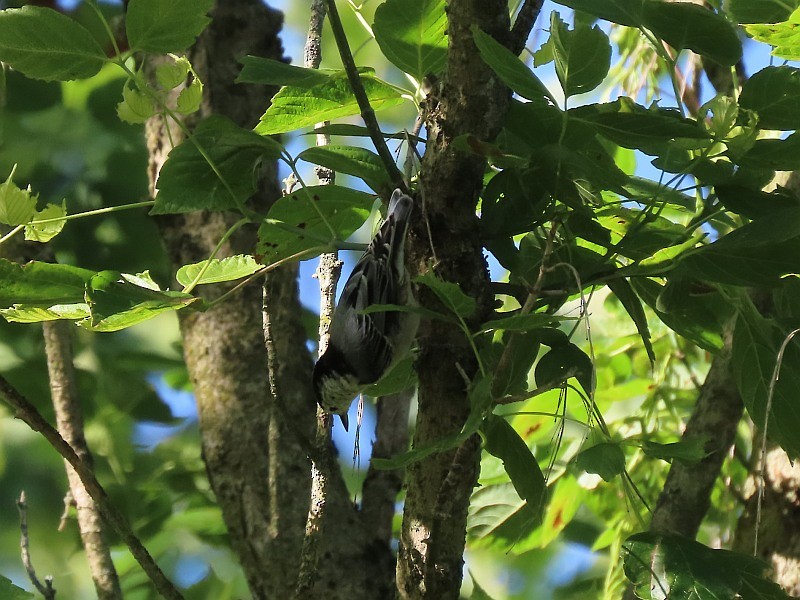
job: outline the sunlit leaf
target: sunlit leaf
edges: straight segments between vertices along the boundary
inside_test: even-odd
[[[276,200],[259,229],[255,258],[265,265],[315,248],[315,254],[308,254],[302,258],[311,258],[325,250],[336,239],[345,240],[363,224],[369,215],[375,196],[335,185],[325,186],[310,186]]]
[[[281,146],[272,139],[260,136],[236,125],[226,117],[215,115],[202,121],[193,133],[193,139],[186,140],[171,150],[161,170],[156,186],[158,190],[152,214],[182,213],[197,210],[223,210],[232,209],[245,202],[256,190],[256,167],[263,159],[275,159],[281,152]]]
[[[338,76],[309,88],[290,86],[283,87],[273,98],[270,106],[254,130],[261,135],[277,134],[312,126],[318,123],[352,115],[359,114],[360,110],[346,77]],[[373,77],[362,76],[361,80],[373,110],[380,110],[403,102],[401,95],[395,88]]]
[[[201,284],[217,283],[227,281],[232,281],[252,274],[262,267],[251,255],[236,255],[220,259],[213,259],[183,266],[176,272],[176,279],[181,285],[186,286],[193,282],[200,275],[196,283]]]
[[[61,13],[51,9],[34,6],[25,6],[21,8],[10,8],[0,11],[0,60],[29,77],[49,81],[57,80],[62,81],[88,78],[99,72],[106,60],[106,55],[92,35],[80,24]]]
[[[444,0],[388,0],[379,5],[375,12],[373,31],[376,41],[387,59],[403,71],[412,75],[420,82],[426,75],[438,75],[445,66],[447,46],[447,20]]]
[[[581,451],[576,458],[576,466],[581,469],[589,473],[597,474],[606,481],[610,481],[618,475],[624,472],[625,466],[625,457],[623,452],[618,444],[607,442],[602,442]]]
[[[777,584],[769,579],[769,566],[758,558],[725,550],[711,549],[695,541],[673,534],[660,534],[647,532],[633,535],[623,543],[624,566],[625,574],[634,586],[638,597],[647,600],[655,600],[665,598],[731,598],[741,598],[745,600],[770,599],[789,599]]]
[[[213,5],[213,0],[131,0],[127,6],[125,22],[128,40],[132,50],[139,50],[161,54],[182,52],[192,45],[197,37],[212,20],[206,15]]]

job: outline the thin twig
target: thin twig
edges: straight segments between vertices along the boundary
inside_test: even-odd
[[[495,399],[495,404],[502,405],[510,404],[527,400],[562,386],[568,380],[578,374],[578,370],[574,368],[569,368],[560,378],[544,384],[534,389],[518,395],[508,395]]]
[[[84,434],[84,427],[72,355],[72,325],[65,321],[52,321],[43,323],[43,331],[51,396],[59,432],[80,457],[88,468],[92,468],[92,458]],[[84,550],[98,597],[104,600],[121,599],[122,595],[118,577],[105,536],[102,520],[96,505],[91,498],[72,467],[65,463],[71,497],[76,507],[78,525]],[[65,515],[67,505],[65,500]]]
[[[335,459],[332,455],[332,444],[330,428],[330,417],[318,405],[316,413],[311,472],[311,486],[310,499],[297,582],[294,597],[299,600],[308,596],[313,588],[317,567],[327,505],[327,495],[330,490],[329,477],[335,467]],[[341,272],[342,263],[338,258],[338,251],[320,255],[319,264],[315,275],[320,282],[321,296],[319,336],[319,354],[323,354],[328,342],[330,321],[333,313],[336,286]],[[319,69],[322,57],[321,36],[326,13],[326,2],[322,0],[312,0],[307,38],[304,50],[304,63],[306,68]],[[321,167],[314,171],[321,185],[329,185],[335,183],[335,172]],[[331,142],[328,134],[316,133],[316,146],[325,146]]]
[[[560,224],[558,220],[553,220],[547,237],[537,278],[533,286],[530,290],[527,298],[519,313],[521,315],[529,313],[533,308],[540,295],[544,282],[545,275],[548,271],[548,264],[554,248],[554,242],[557,231]],[[495,370],[496,373],[492,391],[495,397],[499,395],[499,386],[505,381],[512,364],[513,358],[516,354],[516,346],[520,337],[517,333],[512,333]]]
[[[373,110],[370,104],[348,44],[346,35],[337,9],[335,0],[325,0],[331,26],[343,65],[361,113],[362,118],[368,131],[377,152],[383,162],[391,180],[396,188],[408,193],[402,174],[394,161],[382,134]]]
[[[0,374],[0,398],[14,410],[14,417],[23,421],[34,431],[40,433],[50,444],[76,471],[87,491],[96,504],[105,522],[113,527],[128,547],[134,557],[151,580],[161,596],[170,600],[183,600],[183,596],[175,586],[166,576],[134,533],[125,516],[114,507],[105,491],[92,472],[74,450],[44,418],[33,405],[12,386],[4,377]]]
[[[768,393],[767,403],[765,408],[764,423],[760,452],[760,470],[758,480],[758,489],[755,530],[754,535],[754,556],[758,556],[758,537],[764,491],[767,447],[767,438],[768,426],[774,395],[775,387],[778,381],[785,351],[788,345],[795,336],[800,332],[800,327],[790,332],[783,341],[776,358],[776,363],[770,383]]]
[[[53,586],[53,578],[49,575],[44,578],[44,584],[38,579],[30,557],[29,539],[27,519],[27,508],[26,497],[24,489],[20,495],[17,505],[20,518],[20,530],[21,536],[20,541],[21,557],[28,576],[35,588],[43,595],[46,600],[51,600],[55,598],[56,592]]]

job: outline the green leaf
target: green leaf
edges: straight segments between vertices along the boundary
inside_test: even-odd
[[[781,188],[769,193],[760,190],[756,190],[742,186],[724,184],[715,186],[715,191],[719,199],[728,210],[752,219],[760,218],[781,210],[800,207],[800,199],[795,195]],[[800,168],[800,162],[797,167]]]
[[[173,512],[169,517],[165,523],[164,528],[174,531],[181,530],[188,530],[194,533],[209,536],[227,536],[227,531],[221,509],[217,506],[203,506],[199,507],[185,508],[183,510]]]
[[[0,260],[0,306],[10,307],[0,311],[7,320],[19,322],[34,322],[59,318],[77,320],[87,328],[99,331],[113,331],[134,325],[167,310],[178,310],[198,300],[192,296],[175,292],[163,292],[153,289],[152,281],[142,276],[122,275],[113,271],[96,272],[65,265],[31,262],[22,267],[10,261]]]
[[[643,6],[646,0],[554,0],[559,4],[582,11],[601,19],[632,27],[640,27],[643,23]]]
[[[181,285],[186,286],[193,282],[198,275],[202,274],[196,285],[233,281],[252,274],[259,270],[262,266],[249,255],[237,255],[220,259],[213,259],[183,266],[176,272],[176,279]]]
[[[712,243],[688,255],[681,260],[677,269],[686,276],[735,285],[761,285],[768,286],[777,284],[782,276],[798,272],[796,257],[800,251],[800,208],[791,208],[775,212],[746,224]]]
[[[769,566],[755,557],[724,550],[711,549],[695,541],[673,534],[662,534],[647,532],[633,535],[624,542],[623,547],[625,574],[634,586],[637,597],[647,600],[654,600],[666,598],[727,599],[740,598],[744,600],[789,599],[780,587],[769,579]]]
[[[66,223],[66,219],[61,218],[66,216],[66,202],[63,200],[61,206],[50,203],[42,210],[35,213],[33,220],[39,220],[58,219],[58,220],[46,223],[40,223],[26,224],[25,229],[25,240],[41,242],[48,242],[62,231]]]
[[[735,21],[741,24],[754,23],[776,23],[787,20],[793,9],[800,6],[800,0],[728,0],[726,7],[727,11]]]
[[[37,196],[32,194],[30,188],[23,190],[19,188],[13,183],[12,179],[16,164],[6,181],[0,184],[0,222],[7,225],[14,226],[25,224],[32,220],[35,212],[37,201]]]
[[[604,480],[608,482],[618,475],[624,472],[625,468],[625,457],[623,452],[618,444],[609,442],[603,442],[583,450],[576,456],[576,466],[586,472],[599,475]]]
[[[591,91],[601,84],[610,70],[611,48],[607,35],[597,26],[591,27],[579,25],[571,32],[556,11],[551,16],[551,35],[553,46],[556,71],[563,90],[566,97]]]
[[[680,278],[670,278],[666,286],[662,286],[654,280],[642,277],[631,278],[631,283],[637,293],[667,326],[705,350],[716,352],[722,348],[722,332],[727,322],[733,316],[734,306],[729,300],[713,288]]]
[[[622,147],[636,149],[647,149],[655,144],[659,144],[671,139],[684,139],[709,140],[708,133],[699,127],[697,122],[682,117],[675,111],[660,108],[648,109],[636,104],[628,98],[624,97],[612,103],[585,106],[569,111],[574,117],[590,123],[600,134]]]
[[[773,321],[766,319],[759,314],[751,304],[747,304],[740,310],[733,336],[731,359],[731,369],[749,415],[759,428],[763,431],[766,418],[770,383],[773,377],[778,352],[784,337]],[[781,445],[792,458],[800,457],[800,440],[797,435],[800,425],[800,408],[796,400],[796,392],[800,383],[800,352],[796,338],[786,346],[778,379],[775,383],[767,433],[768,438]]]
[[[24,304],[48,308],[54,305],[83,303],[86,283],[95,275],[94,271],[66,265],[53,264],[34,261],[22,266],[4,259],[0,259],[0,306],[9,306],[15,304]]]
[[[388,459],[380,458],[372,458],[371,465],[380,470],[392,470],[406,467],[434,454],[447,451],[457,447],[476,431],[471,431],[467,432],[463,431],[456,434],[441,438],[428,445],[420,447],[416,447],[408,451]]]
[[[506,548],[516,550],[521,535],[529,535],[537,526],[537,514],[528,503],[520,499],[519,494],[510,482],[503,481],[498,483],[485,483],[477,487],[473,493],[469,505],[468,530],[471,548],[475,543],[496,545]]]
[[[471,571],[468,572],[472,581],[473,590],[471,595],[470,600],[494,600],[492,596],[482,588]]]
[[[438,75],[445,67],[447,56],[447,20],[444,0],[388,0],[378,6],[375,12],[373,31],[375,39],[386,58],[393,64],[419,81],[429,75]]]
[[[772,55],[792,60],[800,59],[800,31],[798,27],[800,23],[800,9],[796,9],[788,18],[786,22],[767,25],[761,24],[754,24],[746,27],[747,32],[755,39],[773,46]]]
[[[634,291],[627,279],[613,279],[608,282],[608,286],[623,306],[634,323],[641,338],[652,366],[655,364],[655,354],[652,343],[646,315],[643,308],[641,301]]]
[[[624,186],[625,193],[626,197],[648,205],[653,205],[657,203],[664,202],[686,209],[694,211],[695,205],[695,199],[661,183],[638,177],[630,177]]]
[[[800,278],[788,278],[774,291],[773,296],[775,308],[775,314],[777,318],[795,321],[800,321]]]
[[[88,329],[105,332],[121,330],[149,319],[163,312],[178,310],[198,300],[191,295],[178,292],[163,292],[139,285],[143,280],[134,276],[123,275],[113,271],[103,271],[92,277],[86,287],[86,299],[91,311],[91,320],[79,323]]]
[[[326,81],[309,88],[287,86],[281,89],[272,99],[271,104],[254,130],[258,133],[264,135],[282,133],[314,125],[321,122],[361,113],[348,81],[343,75],[330,78]],[[376,111],[402,103],[403,99],[396,89],[373,77],[361,76],[361,80],[372,108]]]
[[[117,106],[117,114],[120,119],[128,123],[135,124],[144,123],[157,112],[154,100],[146,94],[126,84],[122,90],[123,99]]]
[[[483,348],[484,364],[489,365],[492,375],[491,394],[492,398],[500,398],[506,396],[524,395],[528,390],[529,375],[541,347],[539,328],[535,330],[510,333],[502,330],[495,330],[492,336],[491,344]]]
[[[409,355],[394,365],[391,370],[387,373],[376,383],[364,389],[363,393],[373,398],[377,398],[399,393],[417,384],[417,376],[414,368],[415,356]]]
[[[435,311],[421,306],[415,305],[376,304],[372,304],[359,311],[363,314],[369,314],[381,312],[388,312],[395,311],[418,315],[423,318],[448,322],[453,323],[458,323],[458,320],[450,314]]]
[[[337,123],[315,127],[313,131],[306,132],[302,135],[314,135],[318,133],[325,133],[332,136],[370,137],[370,132],[365,126],[346,123]],[[410,140],[414,143],[426,143],[425,139],[405,131],[390,133],[381,131],[381,136],[385,139]]]
[[[484,141],[471,134],[462,134],[452,140],[451,147],[454,150],[463,152],[476,154],[486,157],[490,165],[498,167],[500,169],[522,169],[527,168],[529,164],[529,160],[524,157],[506,153],[501,149],[499,145]]]
[[[161,87],[165,90],[171,90],[184,83],[191,68],[189,61],[185,57],[171,58],[171,62],[163,62],[157,65],[155,73],[156,79]]]
[[[579,348],[570,342],[569,344],[552,346],[550,351],[540,358],[535,368],[535,378],[537,385],[544,385],[565,379],[568,373],[575,377],[587,395],[591,396],[593,391],[594,371],[591,359]],[[545,340],[541,342],[547,344]]]
[[[415,282],[424,285],[433,291],[439,299],[450,312],[462,318],[468,318],[476,311],[476,303],[475,299],[465,294],[461,289],[457,283],[445,281],[430,273],[427,273],[414,279]]]
[[[27,600],[35,598],[34,594],[30,593],[15,585],[7,578],[1,575],[0,576],[0,597],[1,597],[7,600]]]
[[[483,424],[482,431],[485,437],[485,448],[488,453],[500,459],[516,491],[532,510],[531,516],[535,517],[535,524],[540,523],[542,519],[546,500],[546,482],[539,466],[529,447],[509,423],[504,418],[490,415]]]
[[[206,15],[213,5],[213,0],[131,0],[127,8],[125,21],[128,40],[131,50],[151,52],[159,54],[180,53],[192,45],[197,37],[212,20]]]
[[[248,83],[278,86],[292,86],[300,88],[310,88],[327,82],[330,77],[330,72],[317,69],[305,68],[268,58],[253,56],[246,56],[239,60],[244,67],[236,79],[236,83]]]
[[[0,11],[0,61],[8,63],[16,70],[31,78],[49,81],[64,81],[88,78],[98,73],[106,61],[106,55],[92,35],[80,24],[55,10],[33,6],[26,6],[18,9],[11,8]]]
[[[685,227],[663,217],[650,215],[643,219],[639,212],[626,208],[612,205],[598,212],[598,219],[601,224],[612,232],[612,240],[616,245],[616,250],[620,253],[636,260],[642,260],[651,257],[659,250],[684,242],[687,232]]]
[[[690,49],[698,54],[704,55],[725,66],[735,65],[742,58],[742,48],[737,31],[724,17],[704,7],[688,2],[667,2],[650,0],[644,3],[644,25],[652,31],[656,36],[665,41],[677,50]]]
[[[345,240],[362,225],[369,216],[374,200],[373,195],[334,185],[326,186],[309,186],[279,199],[274,203],[259,230],[256,257],[262,264],[270,264],[316,247],[318,255],[336,239]],[[303,259],[314,257],[310,254]]]
[[[163,214],[189,212],[196,210],[225,210],[234,208],[243,203],[256,191],[256,167],[263,159],[276,159],[280,154],[281,146],[272,139],[263,137],[238,126],[226,117],[216,115],[203,120],[193,132],[193,139],[188,139],[173,148],[161,170],[157,183],[158,193],[151,214]],[[198,144],[212,161],[230,187],[229,191],[197,148]]]
[[[300,153],[297,158],[315,164],[323,166],[336,172],[351,175],[360,178],[375,191],[379,193],[383,190],[391,188],[392,184],[381,159],[377,154],[364,148],[349,146],[330,144],[325,146],[311,147]]]
[[[741,107],[755,111],[759,117],[759,126],[763,129],[789,130],[800,129],[800,104],[795,101],[800,94],[800,68],[785,66],[772,66],[765,68],[751,76],[744,84],[740,97],[740,103]]]
[[[557,322],[561,322],[571,320],[577,320],[577,318],[538,313],[530,313],[528,314],[515,314],[500,318],[488,321],[481,326],[480,331],[485,332],[497,330],[512,331],[527,331],[553,325]]]
[[[190,114],[199,110],[202,100],[202,95],[204,87],[200,79],[195,77],[185,88],[181,90],[178,96],[176,106],[176,111],[181,114]]]
[[[689,466],[696,464],[710,454],[705,449],[706,444],[710,438],[706,434],[688,439],[685,438],[678,442],[663,444],[647,440],[643,441],[642,449],[646,455],[668,462],[675,460]]]
[[[25,323],[36,323],[62,319],[78,321],[88,319],[91,313],[88,304],[83,303],[53,305],[49,308],[45,308],[29,305],[19,304],[15,304],[12,308],[0,309],[0,313],[8,322]]]
[[[505,169],[491,177],[481,194],[480,217],[480,225],[487,238],[505,238],[529,231],[546,220],[546,212],[551,200],[536,170]]]
[[[517,57],[505,47],[479,28],[473,24],[472,28],[473,38],[482,58],[509,88],[524,98],[531,100],[539,100],[552,97],[546,87],[532,71]]]
[[[783,139],[757,139],[751,148],[738,160],[739,164],[779,171],[789,171],[800,170],[800,134],[794,133]]]

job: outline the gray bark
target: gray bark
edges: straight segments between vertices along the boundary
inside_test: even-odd
[[[446,75],[426,101],[428,141],[421,171],[421,190],[425,212],[413,223],[410,254],[416,272],[429,272],[431,253],[436,252],[435,274],[446,280],[458,282],[464,292],[477,299],[479,308],[471,324],[485,318],[492,311],[488,274],[476,228],[475,209],[485,166],[482,157],[468,156],[451,148],[452,139],[466,132],[490,141],[498,134],[509,106],[510,92],[481,60],[474,45],[470,27],[476,25],[503,43],[508,43],[510,24],[506,1],[453,0],[448,6],[448,62]],[[480,443],[475,435],[456,450],[435,454],[409,467],[408,486],[397,565],[398,589],[402,598],[458,599],[462,576],[466,521],[469,499],[478,475]],[[418,410],[414,447],[423,447],[460,431],[470,411],[466,387],[457,365],[471,378],[478,366],[464,335],[458,328],[443,323],[423,322],[418,336],[420,348]],[[436,306],[435,298],[421,290],[419,296],[421,305]],[[434,239],[427,239],[427,220]]]
[[[295,266],[271,271],[265,285],[270,291],[270,303],[266,309],[276,336],[280,370],[277,376],[292,381],[284,404],[291,423],[277,410],[268,386],[267,359],[262,327],[262,291],[258,285],[248,285],[217,307],[204,313],[180,313],[180,321],[187,366],[193,381],[200,421],[203,455],[211,484],[224,516],[233,548],[240,561],[254,598],[289,598],[296,581],[310,483],[306,455],[298,443],[298,432],[309,434],[314,403],[309,385],[311,361],[301,342],[306,338],[300,320]],[[233,84],[240,67],[238,59],[249,53],[281,60],[283,51],[278,37],[283,17],[256,0],[227,0],[214,6],[211,25],[200,37],[188,57],[206,86],[201,112],[186,121],[190,128],[200,118],[213,114],[224,114],[243,127],[252,127],[266,108],[273,91],[262,86]],[[176,267],[206,259],[238,214],[199,212],[160,218],[159,225],[172,262]],[[153,118],[146,127],[152,184],[170,148],[167,126],[177,144],[183,139],[176,127]],[[253,252],[256,226],[247,226],[234,233],[217,256]],[[279,195],[275,164],[264,167],[261,192],[253,201],[262,211]],[[229,285],[203,286],[199,292],[210,301],[226,291]]]

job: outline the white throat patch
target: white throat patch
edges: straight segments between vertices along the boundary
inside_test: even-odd
[[[333,374],[322,379],[320,388],[321,404],[326,411],[337,414],[346,414],[352,401],[360,393],[360,387],[356,378],[351,375],[345,375]]]

